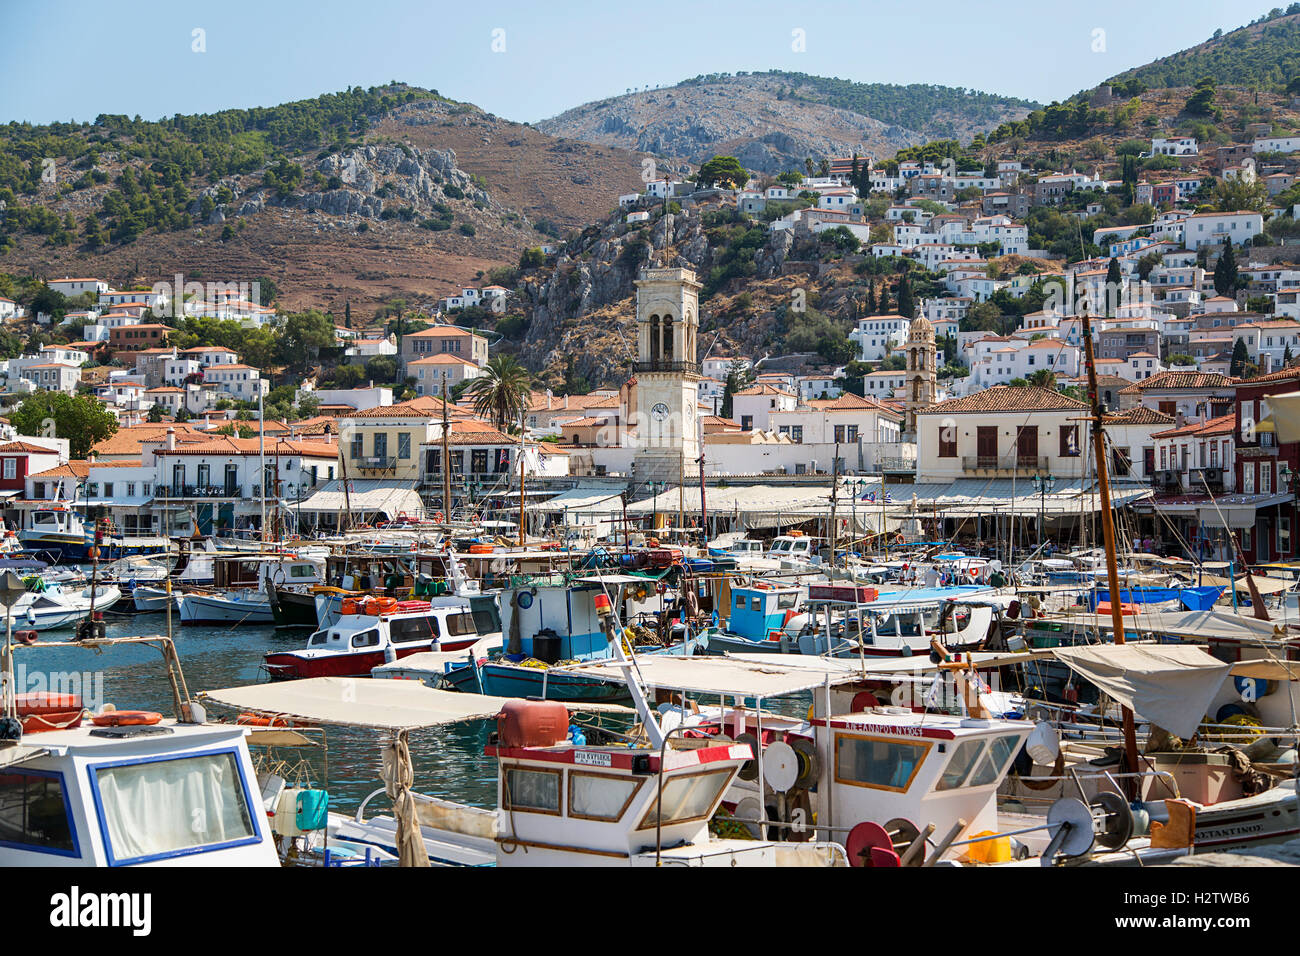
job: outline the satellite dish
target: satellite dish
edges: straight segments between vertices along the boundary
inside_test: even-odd
[[[800,773],[799,761],[794,749],[788,744],[778,741],[769,745],[763,752],[763,773],[766,781],[774,791],[784,793],[793,788]]]
[[[1056,855],[1061,854],[1067,857],[1077,857],[1087,853],[1092,847],[1094,842],[1093,819],[1090,808],[1077,798],[1064,797],[1052,804],[1047,813],[1047,824],[1051,840],[1042,855],[1042,866],[1051,866]]]

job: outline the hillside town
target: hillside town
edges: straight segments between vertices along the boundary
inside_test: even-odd
[[[803,7],[807,25],[752,10],[603,11],[595,27],[509,3],[486,38],[475,11],[400,3],[365,17],[267,4],[239,36],[200,25],[142,75],[129,55],[106,71],[47,70],[48,90],[0,90],[0,322],[0,867],[23,866],[40,898],[5,904],[17,923],[133,931],[236,903],[223,929],[246,933],[246,889],[146,881],[167,866],[351,869],[454,867],[958,868],[998,874],[1031,929],[1248,929],[1256,912],[1283,913],[1284,879],[1258,897],[1242,867],[1300,866],[1300,1],[1225,32],[1202,10],[1132,8],[1085,36],[1078,11],[978,9],[941,0],[932,11]],[[101,49],[144,49],[172,20],[31,6],[15,23],[11,73],[32,76],[36,41],[75,24]],[[439,53],[420,76],[448,76],[455,96],[399,80],[354,86],[435,34]],[[86,881],[40,885],[52,865],[139,868],[142,889],[100,894]],[[691,63],[755,67],[658,82]],[[283,54],[307,21],[309,70]],[[1085,895],[1043,892],[1093,875]]]

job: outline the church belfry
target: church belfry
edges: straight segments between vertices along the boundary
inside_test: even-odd
[[[917,432],[917,414],[936,403],[937,389],[937,352],[934,326],[925,316],[921,315],[911,320],[906,347],[905,397],[904,402],[905,412],[904,433],[914,437]]]
[[[638,358],[634,370],[637,386],[637,407],[641,417],[637,424],[639,449],[633,464],[634,482],[665,481],[675,485],[682,481],[683,472],[691,475],[700,452],[697,414],[699,367],[697,358],[698,294],[701,287],[693,270],[682,268],[648,268],[636,279],[637,297]]]

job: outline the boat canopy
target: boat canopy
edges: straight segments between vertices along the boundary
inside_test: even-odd
[[[1057,658],[1112,698],[1149,721],[1185,739],[1195,735],[1203,716],[1234,665],[1217,660],[1200,647],[1188,645],[1104,644],[1055,648]]]
[[[268,716],[279,716],[326,724],[396,731],[426,728],[475,719],[493,719],[501,710],[509,698],[459,693],[431,688],[419,682],[368,678],[317,677],[285,682],[261,684],[208,691],[200,695],[205,699],[247,712]],[[590,711],[628,712],[628,708],[617,705],[583,703],[580,709]]]

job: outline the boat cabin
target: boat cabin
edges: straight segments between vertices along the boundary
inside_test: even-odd
[[[773,540],[768,551],[768,557],[775,558],[798,558],[809,559],[818,556],[818,550],[822,539],[805,535],[795,532],[790,534],[777,536]]]
[[[730,608],[727,616],[726,631],[753,641],[767,640],[772,632],[783,630],[787,622],[801,611],[804,599],[804,590],[797,586],[760,583],[731,587]]]
[[[605,593],[601,583],[579,581],[567,586],[539,586],[518,588],[501,594],[501,630],[506,639],[505,652],[508,656],[537,659],[550,663],[562,660],[609,656],[609,648],[601,621],[595,609],[595,596]]]
[[[458,651],[472,646],[485,638],[500,636],[499,626],[494,630],[480,630],[480,624],[491,628],[495,618],[476,615],[466,601],[443,597],[437,605],[426,602],[402,602],[407,605],[424,605],[418,608],[396,605],[392,610],[341,615],[335,623],[311,634],[304,649],[266,654],[265,666],[272,679],[296,679],[325,676],[368,676],[374,667],[417,653],[429,651]]]
[[[278,860],[245,739],[245,728],[213,724],[186,724],[165,720],[151,726],[104,728],[89,726],[25,734],[20,744],[0,747],[0,866],[125,866],[129,865],[278,866]]]
[[[228,554],[215,557],[213,561],[213,575],[214,587],[219,590],[245,588],[267,591],[274,585],[282,586],[293,584],[311,585],[321,583],[324,570],[324,561],[319,558],[277,553],[273,554]]]

